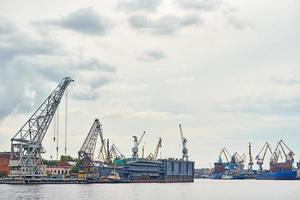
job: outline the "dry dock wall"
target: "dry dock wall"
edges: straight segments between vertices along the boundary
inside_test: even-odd
[[[190,182],[194,182],[194,162],[190,161],[185,161],[177,159],[164,159],[152,161],[143,159],[132,161],[127,162],[124,169],[124,177],[132,182]]]

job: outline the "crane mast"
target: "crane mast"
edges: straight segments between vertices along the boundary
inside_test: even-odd
[[[180,132],[181,136],[182,148],[182,159],[187,161],[188,159],[188,150],[186,146],[187,140],[183,135],[183,133],[182,128],[180,123],[179,125]]]
[[[162,146],[162,140],[160,136],[159,139],[159,140],[155,150],[154,156],[154,160],[156,160],[157,159],[159,150]]]
[[[147,157],[147,159],[152,160],[156,160],[158,156],[159,150],[162,146],[162,140],[160,136],[159,139],[159,140],[155,149],[154,153],[150,153]]]
[[[251,143],[249,143],[249,157],[248,170],[251,171],[253,170],[253,163],[254,165],[253,160],[251,147]]]
[[[260,172],[261,171],[263,171],[263,167],[262,166],[264,162],[265,157],[267,152],[269,151],[272,156],[273,152],[269,143],[267,141],[259,153],[256,157],[257,164],[258,164]],[[263,156],[260,155],[263,153]]]
[[[227,163],[228,161],[229,163],[229,158],[233,157],[231,155],[225,147],[221,150],[221,151],[219,155],[219,163],[223,162],[222,157],[223,154]]]
[[[282,157],[282,152],[285,158],[285,162],[293,164],[294,160],[295,153],[294,155],[293,151],[282,141],[284,140],[280,140],[277,144],[277,145],[273,153],[273,155],[271,159],[271,162],[276,163],[278,162],[279,157]]]
[[[116,146],[117,145],[113,144],[112,145],[110,149],[110,153],[113,157],[114,156],[115,159],[125,159],[125,157]]]
[[[138,153],[139,151],[139,145],[141,142],[143,138],[146,133],[145,130],[142,135],[138,141],[137,136],[132,136],[134,140],[134,147],[132,149],[132,154],[133,152],[132,156],[134,159],[138,159],[139,157]]]
[[[64,94],[69,84],[75,80],[69,77],[65,77],[56,88],[50,95],[42,104],[14,136],[11,140],[11,156],[9,164],[10,170],[10,176],[32,177],[37,176],[46,176],[46,169],[43,163],[41,154],[45,152],[45,151],[42,145],[42,142],[55,113]]]
[[[98,119],[95,119],[95,120],[91,128],[90,129],[88,134],[78,153],[78,159],[82,162],[83,162],[84,173],[87,174],[92,173],[94,164],[93,163],[94,158],[94,154],[97,142],[98,136],[99,136],[102,129],[102,126]]]
[[[106,145],[106,141],[103,136],[103,129],[101,124],[99,135],[100,135],[100,140],[101,144],[99,152],[99,160],[103,162],[107,162],[107,159],[109,155],[108,154],[108,149],[106,147],[107,143]]]
[[[246,159],[246,155],[244,153],[240,155],[237,151],[236,153],[234,153],[232,157],[232,161],[237,162],[240,169],[243,169],[244,168],[244,164]]]

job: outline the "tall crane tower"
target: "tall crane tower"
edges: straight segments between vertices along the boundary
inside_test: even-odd
[[[143,138],[146,133],[145,130],[142,135],[138,141],[137,136],[132,136],[134,140],[134,145],[132,149],[132,154],[133,152],[132,156],[134,159],[138,159],[139,157],[138,153],[139,151],[139,145],[141,142]]]
[[[46,133],[60,102],[69,84],[75,80],[69,77],[65,77],[56,88],[28,120],[15,135],[11,140],[11,156],[9,164],[10,170],[10,176],[29,177],[46,176],[46,168],[43,163],[41,154],[45,152],[42,143]]]
[[[115,159],[125,159],[125,157],[120,151],[115,144],[112,144],[111,148],[110,149],[110,153],[114,158]]]
[[[256,160],[259,167],[259,171],[263,171],[263,167],[262,166],[264,162],[265,157],[267,152],[269,151],[272,156],[273,152],[271,148],[271,146],[267,141],[259,153],[256,157]]]
[[[294,157],[295,155],[293,151],[284,143],[282,139],[277,143],[277,145],[273,153],[271,160],[271,162],[276,163],[278,162],[279,157],[282,157],[281,152],[282,152],[285,158],[285,162],[293,164],[294,162]]]
[[[181,136],[182,148],[182,159],[187,161],[188,159],[188,150],[186,146],[187,140],[183,135],[183,133],[182,128],[180,123],[179,125],[180,132]]]
[[[92,173],[93,172],[94,162],[93,164],[94,158],[94,154],[97,142],[98,136],[99,136],[101,131],[102,131],[102,126],[98,119],[95,119],[95,120],[87,136],[78,153],[78,159],[83,163],[84,173],[85,174],[87,175]]]
[[[253,170],[253,163],[254,165],[253,161],[252,152],[251,143],[249,143],[249,157],[248,170],[251,171]]]
[[[158,156],[159,150],[162,146],[162,140],[160,136],[159,139],[159,140],[156,146],[154,153],[150,153],[147,157],[147,159],[152,160],[156,160]]]
[[[229,159],[233,157],[231,155],[225,147],[221,150],[221,151],[219,155],[219,161],[217,162],[222,163],[223,162],[222,155],[225,157],[225,160],[227,163],[231,161]]]
[[[100,161],[104,162],[103,163],[107,162],[108,156],[109,158],[109,154],[108,152],[109,148],[105,147],[108,145],[109,141],[105,142],[107,141],[104,139],[103,133],[103,129],[101,124],[99,135],[100,137],[100,142],[101,144],[99,152],[99,156],[98,156]]]

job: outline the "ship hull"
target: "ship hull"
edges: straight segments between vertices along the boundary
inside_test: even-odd
[[[256,176],[256,179],[261,180],[296,180],[297,176],[297,172],[295,171],[280,171],[276,172],[271,172],[261,173]]]

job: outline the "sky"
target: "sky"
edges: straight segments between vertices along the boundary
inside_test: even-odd
[[[187,144],[190,159],[196,161],[196,167],[209,167],[217,160],[220,151],[224,146],[231,152],[248,153],[248,142],[252,143],[254,157],[267,140],[274,148],[277,140],[283,139],[296,155],[296,161],[300,158],[300,15],[300,2],[296,0],[243,0],[113,0],[109,1],[91,0],[60,1],[32,0],[23,1],[9,0],[0,0],[0,151],[10,151],[10,140],[44,100],[55,88],[64,77],[71,76],[75,81],[68,88],[68,114],[67,153],[75,158],[95,118],[99,118],[103,126],[104,136],[117,146],[125,156],[131,156],[131,149],[133,145],[132,135],[140,137],[145,129],[146,133],[143,142],[146,154],[153,152],[159,137],[162,137],[161,158],[181,157],[181,142],[178,124],[182,124],[184,136],[189,140]],[[56,157],[52,122],[43,142],[46,152],[44,158]],[[64,135],[65,99],[63,98],[59,111],[59,155],[64,154]]]

